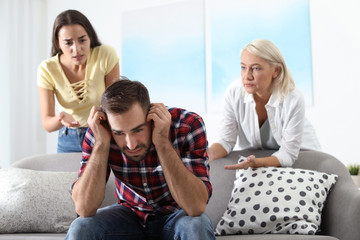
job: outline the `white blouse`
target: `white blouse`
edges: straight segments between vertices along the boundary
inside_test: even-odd
[[[292,166],[297,159],[300,149],[306,149],[319,150],[320,146],[313,128],[305,117],[305,106],[303,97],[300,91],[296,89],[283,98],[278,92],[273,92],[268,102],[265,106],[272,134],[277,143],[281,148],[272,155],[277,157],[282,166]],[[243,87],[241,81],[237,80],[230,85],[226,92],[223,107],[223,116],[220,129],[220,137],[216,142],[222,145],[228,153],[232,151],[237,141],[241,149],[261,149],[262,147],[258,118],[255,107],[256,105],[252,94],[248,94]]]

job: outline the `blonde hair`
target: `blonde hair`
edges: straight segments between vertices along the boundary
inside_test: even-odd
[[[295,87],[295,83],[291,74],[291,73],[286,64],[283,56],[278,47],[272,42],[268,40],[262,39],[254,40],[242,49],[241,54],[245,50],[259,57],[260,57],[269,62],[269,64],[275,67],[280,67],[281,69],[277,77],[273,81],[272,86],[273,90],[278,90],[283,96],[287,96]]]

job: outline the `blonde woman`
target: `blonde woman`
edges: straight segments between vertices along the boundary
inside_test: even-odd
[[[305,107],[303,97],[299,90],[295,88],[295,83],[280,51],[276,45],[268,40],[259,39],[253,41],[244,47],[241,53],[241,81],[234,81],[227,90],[224,101],[222,125],[220,129],[221,137],[208,149],[208,153],[210,161],[225,157],[235,146],[237,139],[241,149],[273,149],[277,150],[270,156],[259,158],[253,155],[247,156],[245,161],[237,164],[225,166],[226,169],[239,169],[249,167],[278,166],[292,166],[298,156],[300,149],[311,149],[315,150],[321,148],[311,124],[305,119]]]

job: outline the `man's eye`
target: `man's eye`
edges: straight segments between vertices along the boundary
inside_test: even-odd
[[[141,129],[135,129],[134,132],[137,133],[141,132],[143,130]]]

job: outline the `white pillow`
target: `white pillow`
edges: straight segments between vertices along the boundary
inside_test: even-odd
[[[77,216],[73,202],[69,191],[72,184],[77,177],[77,172],[56,172],[38,171],[26,169],[14,168],[5,168],[0,170],[0,233],[31,232],[66,232],[72,222]]]
[[[226,210],[222,218],[217,225],[216,230],[216,235],[241,234],[276,233],[299,234],[307,234],[312,235],[316,233],[320,227],[322,210],[329,192],[337,180],[337,175],[318,172],[309,170],[289,168],[263,167],[261,168],[249,168],[241,170],[236,170],[236,178],[230,201]]]

